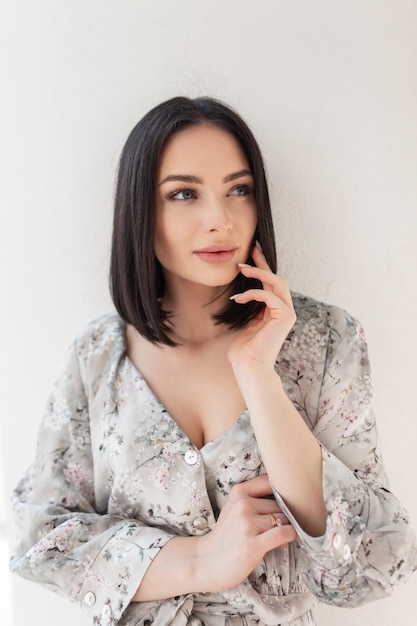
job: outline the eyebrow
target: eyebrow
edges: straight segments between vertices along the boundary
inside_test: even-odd
[[[158,185],[159,186],[167,182],[174,181],[179,181],[188,183],[203,184],[203,180],[195,176],[191,175],[173,174],[165,177]],[[227,183],[247,175],[252,176],[251,170],[247,169],[243,169],[236,172],[230,174],[225,177],[222,182]]]
[[[251,170],[247,169],[242,169],[225,177],[223,180],[224,183],[229,182],[247,175],[252,176]]]

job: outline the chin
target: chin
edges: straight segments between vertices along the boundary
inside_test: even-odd
[[[181,284],[195,287],[197,286],[210,289],[227,289],[239,274],[239,271],[235,263],[232,267],[226,267],[212,266],[208,268],[204,268],[191,272],[165,271],[165,280],[167,284],[171,284],[173,289],[179,288]]]
[[[230,285],[235,279],[238,275],[240,271],[235,270],[229,271],[218,272],[217,276],[213,275],[209,277],[205,280],[200,274],[198,283],[199,282],[209,287],[226,287]]]

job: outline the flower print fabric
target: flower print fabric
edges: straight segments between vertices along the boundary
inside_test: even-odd
[[[309,537],[299,526],[277,491],[275,496],[299,534],[291,545],[269,552],[245,581],[224,593],[189,594],[162,601],[135,603],[130,601],[154,557],[171,537],[203,534],[211,530],[233,485],[265,472],[247,409],[228,432],[197,450],[160,403],[126,355],[124,322],[115,314],[102,317],[88,326],[72,345],[51,395],[39,435],[36,460],[14,491],[13,501],[19,533],[11,562],[12,571],[47,586],[78,603],[95,624],[129,626],[310,625],[314,624],[312,609],[319,601],[351,607],[390,594],[417,566],[416,539],[405,510],[388,489],[380,458],[371,401],[372,393],[366,343],[359,323],[340,309],[294,294],[297,321],[277,358],[276,369],[291,400],[321,444],[323,459],[323,488],[328,515],[326,533],[320,538]]]

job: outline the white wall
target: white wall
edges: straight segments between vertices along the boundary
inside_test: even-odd
[[[235,106],[253,127],[265,153],[270,178],[280,252],[280,269],[295,289],[343,306],[362,320],[367,332],[377,392],[376,401],[386,463],[393,487],[416,521],[417,415],[415,399],[417,225],[417,3],[413,0],[262,0],[207,0],[113,0],[3,0],[1,22],[3,112],[1,118],[1,185],[2,385],[5,490],[10,491],[33,455],[36,432],[53,377],[70,338],[91,318],[108,309],[107,272],[114,172],[120,148],[133,124],[153,105],[172,95],[215,95]],[[417,575],[391,599],[351,611],[324,607],[319,613],[321,625],[407,626],[415,610]],[[78,608],[29,583],[16,579],[14,583],[15,626],[68,626],[85,623]]]

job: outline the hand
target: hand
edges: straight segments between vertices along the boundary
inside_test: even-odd
[[[256,266],[239,265],[241,273],[248,277],[259,279],[262,283],[263,289],[250,289],[240,294],[231,296],[237,304],[243,304],[254,300],[265,304],[264,309],[247,326],[238,336],[231,346],[228,352],[228,357],[235,371],[237,367],[241,368],[246,366],[251,367],[255,364],[265,365],[273,368],[279,352],[288,334],[295,322],[296,317],[289,288],[285,280],[272,273],[260,248],[256,244],[252,254]]]
[[[267,552],[275,548],[285,546],[296,538],[296,532],[280,509],[275,500],[266,498],[272,491],[267,475],[262,475],[239,484],[233,487],[222,509],[214,529],[200,538],[199,554],[210,590],[220,592],[233,587],[242,582],[256,566]],[[274,525],[274,516],[277,521],[279,525]]]

